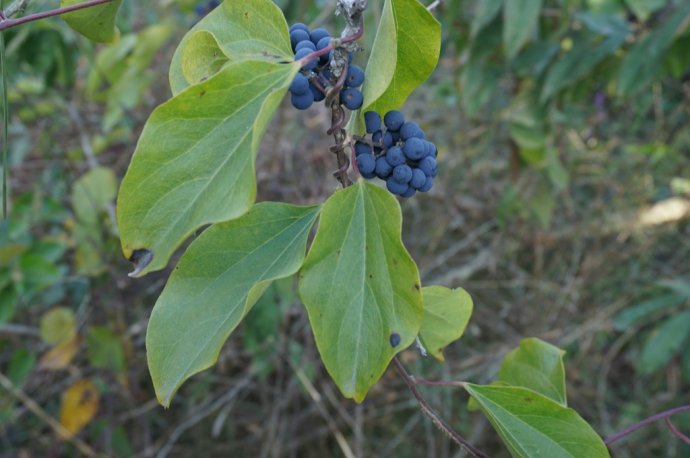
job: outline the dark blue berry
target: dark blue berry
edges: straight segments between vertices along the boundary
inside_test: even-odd
[[[383,137],[383,141],[382,142],[386,148],[391,148],[394,144],[393,136],[392,136],[391,132],[386,132]]]
[[[388,190],[392,193],[397,195],[401,195],[408,192],[409,186],[406,184],[402,184],[396,181],[393,177],[389,177],[386,181],[386,186]]]
[[[416,194],[417,190],[414,188],[410,186],[406,192],[400,195],[401,197],[408,198],[412,197]]]
[[[310,38],[308,32],[304,30],[300,29],[296,29],[290,33],[290,37],[292,48],[294,51],[298,43],[305,40],[310,40]]]
[[[342,102],[346,108],[352,111],[361,108],[363,101],[363,95],[361,91],[357,89],[353,88],[349,88],[342,91],[340,97]]]
[[[307,92],[301,95],[291,95],[291,101],[294,107],[300,110],[305,110],[309,108],[314,102],[314,98],[312,92],[308,90]]]
[[[363,175],[369,175],[373,174],[376,166],[376,160],[372,154],[362,154],[356,157],[358,171]]]
[[[366,129],[367,133],[373,133],[381,129],[381,119],[378,113],[373,111],[369,111],[364,114],[364,116]]]
[[[324,37],[318,42],[316,46],[316,50],[322,50],[330,46],[330,42],[331,38],[329,37]],[[320,63],[321,65],[325,65],[329,60],[329,53],[327,53],[320,56]]]
[[[295,55],[295,60],[297,61],[311,54],[312,52],[311,50],[307,49],[300,49]],[[308,70],[312,70],[316,67],[317,63],[317,59],[312,59],[304,64],[301,68]]]
[[[437,169],[437,162],[432,156],[428,156],[419,161],[418,167],[427,177],[431,177],[435,176]]]
[[[417,168],[412,169],[413,174],[409,184],[412,188],[417,189],[421,188],[425,184],[427,177],[421,169]]]
[[[401,112],[396,110],[392,110],[387,113],[384,117],[384,122],[387,128],[392,131],[399,131],[404,123],[404,116]]]
[[[381,157],[377,158],[376,162],[375,173],[379,178],[384,179],[388,177],[393,172],[393,168],[388,162],[385,157],[381,156]]]
[[[413,174],[412,170],[409,166],[405,164],[397,165],[393,170],[392,176],[394,180],[400,183],[408,184],[412,178]]]
[[[355,145],[355,152],[356,156],[358,156],[364,154],[371,154],[372,152],[372,148],[368,144],[360,142],[356,142]]]
[[[384,134],[383,131],[379,130],[375,132],[373,132],[372,137],[372,141],[375,143],[382,143]]]
[[[330,38],[330,34],[326,29],[322,28],[318,28],[316,29],[315,29],[311,32],[310,37],[311,41],[316,45],[324,38],[328,37],[329,38]]]
[[[296,30],[300,29],[308,33],[309,31],[308,27],[305,24],[301,23],[296,23],[291,26],[290,25],[289,32],[291,34]]]
[[[428,176],[424,185],[418,189],[421,192],[427,192],[432,188],[433,184],[433,178]]]
[[[400,334],[396,333],[392,333],[389,338],[389,342],[392,347],[396,347],[400,344],[401,340],[401,338]]]
[[[405,163],[405,155],[400,147],[394,146],[387,151],[385,155],[386,160],[391,166],[395,167]]]
[[[306,93],[309,89],[309,82],[307,78],[302,74],[298,73],[290,86],[289,91],[294,95],[302,95]]]
[[[405,155],[409,160],[416,161],[422,159],[425,155],[426,150],[424,141],[418,138],[414,137],[407,140],[403,148]]]
[[[309,85],[309,89],[310,89],[314,96],[314,100],[315,102],[319,102],[325,99],[325,95],[319,88],[314,85],[310,83]]]
[[[345,86],[350,87],[357,88],[363,84],[365,78],[365,74],[363,70],[359,67],[355,65],[351,65],[348,69],[348,73],[345,82]]]
[[[302,49],[309,49],[313,53],[316,49],[315,45],[310,41],[308,40],[303,40],[297,44],[295,48],[295,52],[297,52]]]
[[[407,122],[400,128],[400,134],[403,141],[406,141],[411,138],[415,138],[424,139],[425,137],[424,133],[417,123],[411,122]]]

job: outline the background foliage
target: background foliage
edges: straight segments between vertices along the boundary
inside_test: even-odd
[[[434,12],[443,24],[441,62],[429,82],[414,94],[405,108],[439,145],[442,171],[432,194],[404,203],[403,239],[420,268],[423,282],[465,288],[472,296],[475,311],[464,339],[445,350],[445,366],[412,350],[402,354],[408,368],[419,376],[486,383],[503,377],[502,358],[526,336],[534,336],[566,349],[567,400],[601,435],[608,435],[647,415],[686,402],[690,381],[690,354],[683,351],[690,340],[690,111],[690,7],[684,1],[626,0],[552,1],[447,0]],[[254,456],[332,456],[348,450],[363,456],[455,456],[457,451],[423,416],[401,380],[391,370],[359,406],[341,398],[320,363],[304,308],[298,301],[292,277],[273,283],[222,350],[217,368],[190,379],[166,412],[158,406],[145,363],[144,342],[147,319],[168,271],[133,281],[125,276],[130,267],[121,257],[114,220],[114,195],[146,119],[156,105],[171,96],[166,74],[176,43],[196,19],[189,1],[124,2],[118,26],[122,38],[112,45],[93,45],[56,19],[18,28],[6,34],[11,111],[11,217],[0,225],[0,372],[45,412],[58,419],[91,446],[115,456],[217,455]],[[335,189],[325,111],[298,113],[283,105],[257,153],[258,199],[310,204],[322,202]],[[46,424],[7,390],[0,392],[0,456],[72,454],[72,442],[59,442]],[[427,388],[423,392],[470,441],[495,456],[505,456],[490,426],[479,414],[466,412],[466,393],[446,388]],[[617,456],[686,456],[690,451],[660,424],[639,432],[614,447]],[[333,2],[295,0],[278,2],[289,18],[340,30],[343,24],[332,18]],[[374,30],[384,2],[370,0],[368,31]],[[678,416],[677,426],[690,430],[690,418]],[[369,50],[375,37],[369,32],[361,43]],[[36,2],[37,7],[57,6],[57,2]],[[366,51],[354,61],[365,65]]]

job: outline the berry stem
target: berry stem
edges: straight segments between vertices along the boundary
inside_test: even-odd
[[[331,40],[331,43],[326,47],[320,50],[315,51],[307,55],[298,61],[302,67],[309,62],[320,57],[341,46],[344,44],[355,41],[362,37],[365,29],[361,27],[358,32],[352,35],[343,38],[335,39]]]
[[[16,19],[7,18],[3,12],[0,18],[0,31],[15,27],[24,24],[51,17],[57,16],[71,12],[80,10],[112,2],[114,0],[89,0],[82,3],[29,15]]]

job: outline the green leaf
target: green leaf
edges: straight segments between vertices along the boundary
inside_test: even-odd
[[[477,2],[475,15],[471,25],[471,34],[473,37],[494,19],[498,14],[503,4],[503,0],[480,0]]]
[[[687,298],[677,294],[672,293],[670,294],[664,294],[642,302],[633,305],[625,309],[614,318],[613,322],[614,328],[620,331],[625,330],[653,314],[657,312],[681,305]]]
[[[118,197],[118,222],[124,255],[138,264],[135,276],[163,268],[177,246],[202,225],[232,219],[245,213],[254,202],[256,190],[254,162],[260,141],[268,123],[299,67],[272,62],[244,60],[230,63],[207,81],[189,88],[155,110],[144,128]]]
[[[412,343],[419,332],[423,314],[423,309],[419,274],[416,266],[401,241],[402,216],[399,204],[389,192],[360,179],[355,185],[334,194],[325,204],[317,233],[300,275],[299,292],[307,310],[319,352],[327,370],[345,396],[361,402],[369,389],[383,374],[394,355]]]
[[[508,448],[513,457],[528,458],[540,457],[557,458],[589,458],[610,457],[609,453],[603,441],[592,428],[577,412],[531,390],[519,387],[489,386],[466,384],[465,388],[474,399]]]
[[[273,203],[261,203],[239,219],[213,225],[192,243],[173,272],[164,290],[155,305],[149,323],[146,338],[148,364],[156,393],[161,404],[167,406],[180,385],[191,376],[211,366],[216,360],[224,342],[273,280],[295,274],[304,260],[307,237],[317,217],[320,206],[302,207]]]
[[[625,0],[626,3],[636,16],[642,21],[646,21],[649,16],[655,11],[662,8],[667,4],[667,0]]]
[[[637,92],[650,84],[656,76],[667,51],[673,43],[675,37],[685,29],[690,23],[687,19],[690,14],[690,3],[685,3],[677,6],[675,11],[669,15],[663,26],[651,32],[637,42],[629,51],[622,62],[618,82],[618,91],[621,95],[628,96]]]
[[[646,343],[643,349],[638,362],[638,371],[643,375],[649,375],[665,366],[670,360],[683,346],[690,336],[690,311],[685,311],[668,318],[655,329]]]
[[[125,370],[125,351],[120,337],[111,330],[103,327],[93,327],[88,330],[87,339],[88,356],[91,366],[101,369],[108,369],[118,373]]]
[[[198,82],[200,77],[209,76],[226,61],[236,62],[240,60],[266,60],[276,62],[293,62],[294,56],[291,47],[286,20],[280,8],[269,0],[245,0],[241,1],[225,1],[195,25],[185,36],[176,49],[171,65],[169,77],[172,90],[175,96],[191,84]]]
[[[509,0],[504,3],[503,16],[504,20],[503,33],[503,39],[505,51],[508,59],[513,59],[534,32],[537,25],[542,6],[542,0]]]
[[[537,338],[528,338],[521,341],[519,347],[506,355],[501,366],[498,380],[512,386],[517,386],[530,389],[550,398],[562,405],[567,405],[566,396],[565,373],[563,361],[564,351]]]
[[[117,190],[117,180],[114,173],[111,169],[104,167],[96,167],[86,173],[76,181],[72,190],[71,200],[73,208],[79,220],[83,223],[91,225],[98,225],[100,213],[104,211],[108,205],[112,203],[116,196]]]
[[[543,103],[560,91],[592,73],[593,69],[621,47],[627,35],[615,35],[597,44],[596,38],[574,40],[574,46],[560,60],[550,67],[543,84],[540,99]]]
[[[363,88],[364,102],[363,112],[374,110],[382,115],[391,110],[400,108],[411,93],[430,76],[437,64],[440,52],[441,38],[441,28],[439,23],[419,0],[386,0],[369,61],[365,73],[365,84]]]
[[[451,289],[440,286],[431,286],[422,288],[424,308],[424,313],[419,335],[421,342],[427,351],[439,361],[444,361],[443,350],[447,345],[460,338],[463,334],[471,316],[473,308],[472,297],[463,288]]]
[[[115,41],[119,36],[119,31],[115,25],[116,16],[123,0],[113,0],[112,2],[79,10],[74,12],[68,13],[61,16],[68,24],[71,28],[90,39],[97,42],[104,43]],[[61,7],[65,7],[74,5],[85,2],[83,0],[61,0]]]
[[[65,307],[56,307],[44,314],[41,319],[40,324],[40,331],[41,339],[46,343],[50,345],[56,345],[71,339],[76,335],[77,327],[76,318],[72,310]]]

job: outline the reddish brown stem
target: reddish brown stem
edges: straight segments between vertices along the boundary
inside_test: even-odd
[[[690,437],[683,433],[672,423],[671,419],[667,417],[665,420],[666,423],[671,432],[679,439],[684,442],[690,445]]]
[[[0,21],[0,31],[4,30],[24,24],[47,18],[61,15],[67,13],[96,6],[103,4],[112,2],[114,0],[89,0],[78,4],[29,15],[14,19],[5,18],[4,12]]]
[[[605,439],[605,443],[607,446],[611,444],[641,428],[657,421],[671,417],[671,416],[685,412],[690,412],[690,405],[686,405],[671,409],[649,417],[639,422],[629,426],[622,431],[610,437]]]

